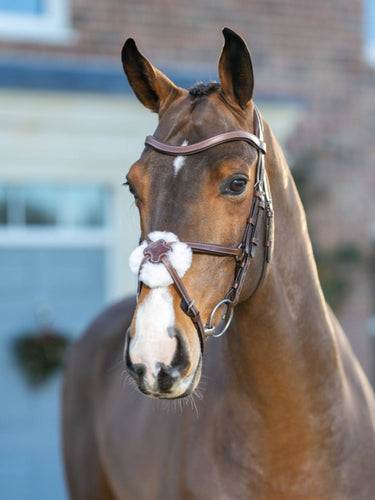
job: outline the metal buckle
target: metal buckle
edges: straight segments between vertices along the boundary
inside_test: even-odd
[[[234,309],[227,306],[227,309],[225,313],[222,317],[222,320],[225,320],[229,310],[229,315],[225,324],[222,330],[218,333],[214,333],[216,328],[212,323],[215,315],[218,309],[224,304],[229,304],[232,302],[228,299],[224,299],[219,302],[216,305],[213,309],[207,324],[204,329],[205,334],[216,338],[222,336],[227,330],[231,322],[233,317]]]

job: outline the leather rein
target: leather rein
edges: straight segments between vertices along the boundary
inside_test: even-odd
[[[259,232],[263,218],[265,227],[263,243],[264,251],[262,270],[258,281],[252,295],[257,291],[262,284],[271,255],[271,227],[273,215],[273,207],[266,175],[264,157],[266,153],[266,146],[263,136],[263,124],[258,108],[254,106],[255,135],[241,130],[226,132],[194,144],[183,146],[173,146],[160,141],[153,136],[146,136],[145,145],[149,146],[161,153],[174,156],[180,156],[196,154],[220,144],[236,141],[245,141],[257,149],[258,154],[256,170],[256,176],[250,213],[246,221],[246,226],[242,240],[238,247],[214,244],[187,242],[183,242],[190,247],[193,253],[198,253],[224,257],[230,256],[236,258],[236,265],[233,283],[223,299],[216,305],[211,313],[208,323],[204,327],[198,308],[190,297],[181,279],[169,260],[167,255],[172,245],[162,240],[150,242],[144,252],[145,256],[140,267],[146,262],[163,263],[172,278],[175,288],[181,299],[180,307],[186,315],[190,317],[198,333],[202,355],[204,348],[204,340],[206,336],[218,337],[225,333],[229,326],[233,316],[233,308],[238,303],[245,277],[251,261],[255,256],[259,241]],[[219,332],[213,324],[216,313],[225,304],[226,310],[220,319],[226,322]],[[139,291],[142,284],[139,280]]]

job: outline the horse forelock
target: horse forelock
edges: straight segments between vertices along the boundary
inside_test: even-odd
[[[214,93],[218,93],[221,87],[217,82],[212,81],[208,83],[200,82],[195,85],[189,89],[189,94],[193,99],[191,105],[191,111],[193,111],[198,104],[205,98],[210,95]]]
[[[214,81],[206,83],[202,82],[198,82],[196,85],[192,86],[189,90],[189,94],[194,97],[204,97],[214,92],[216,92],[221,88],[220,84]]]

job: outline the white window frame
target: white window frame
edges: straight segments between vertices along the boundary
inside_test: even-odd
[[[371,3],[375,0],[365,0],[362,2],[363,16],[363,48],[365,61],[372,66],[375,66],[375,35],[372,33],[375,32],[375,18],[374,11],[375,13],[374,5]]]
[[[373,43],[367,43],[366,42],[364,51],[365,53],[365,58],[366,62],[370,64],[371,66],[375,66],[375,42]]]
[[[43,12],[39,14],[32,14],[0,11],[0,38],[12,41],[60,44],[70,44],[74,40],[75,36],[70,24],[70,9],[69,0],[45,0],[45,8]]]

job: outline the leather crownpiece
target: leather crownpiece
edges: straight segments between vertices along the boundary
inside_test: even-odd
[[[144,255],[149,257],[149,261],[153,263],[160,263],[162,257],[167,255],[171,251],[172,242],[168,244],[165,240],[161,239],[150,243],[143,251]]]

